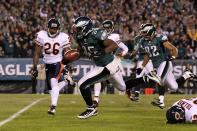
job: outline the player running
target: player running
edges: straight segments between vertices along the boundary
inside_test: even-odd
[[[112,40],[117,43],[118,47],[118,48],[115,53],[115,58],[120,62],[118,62],[120,70],[123,71],[123,69],[120,58],[116,57],[116,55],[119,56],[124,56],[126,55],[128,51],[128,47],[122,42],[121,43],[121,38],[119,34],[115,33],[113,33],[114,29],[114,22],[111,20],[105,20],[102,24],[102,29],[103,27],[106,31],[108,36],[107,38]],[[101,89],[101,83],[96,83],[94,86],[94,100],[93,102],[96,107],[98,107],[99,99],[99,97]]]
[[[58,80],[60,76],[63,69],[62,58],[62,54],[63,50],[68,51],[66,50],[70,50],[70,44],[69,37],[66,33],[60,32],[60,24],[59,20],[53,18],[48,21],[48,29],[47,31],[43,30],[39,31],[36,36],[35,43],[36,43],[35,48],[35,50],[33,60],[33,67],[32,76],[36,78],[38,74],[37,67],[41,51],[42,49],[43,56],[43,60],[45,64],[46,70],[46,77],[48,89],[50,90],[51,100],[51,105],[49,110],[48,111],[49,114],[54,115],[55,113],[55,109],[57,105],[58,100],[59,92],[63,87],[68,85],[68,84],[67,80],[58,83]],[[70,76],[64,76],[67,77],[70,81],[71,84],[72,79],[68,78]]]
[[[91,19],[86,17],[80,17],[75,20],[73,27],[74,35],[75,39],[79,46],[78,45],[78,50],[82,56],[84,51],[88,52],[92,58],[96,66],[78,81],[78,86],[85,101],[87,106],[87,108],[85,111],[78,115],[78,118],[86,118],[97,115],[98,113],[97,109],[96,108],[93,104],[91,92],[90,88],[88,86],[105,80],[109,80],[113,85],[116,88],[121,91],[125,91],[126,88],[125,83],[122,76],[117,59],[115,59],[113,53],[112,55],[113,50],[114,52],[118,47],[117,43],[107,38],[108,36],[106,31],[102,29],[97,29],[93,28],[93,23]]]

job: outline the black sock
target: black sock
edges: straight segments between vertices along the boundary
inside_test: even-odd
[[[88,106],[89,107],[93,106],[93,104],[91,92],[90,88],[89,87],[85,89],[84,88],[80,88],[81,93],[83,97],[83,98]]]
[[[131,79],[127,81],[126,81],[125,85],[126,83],[126,89],[129,90],[130,88],[130,90],[134,87],[140,84],[145,83],[143,79],[143,77],[141,77],[139,78]]]
[[[186,81],[184,77],[181,77],[177,79],[176,82],[177,82],[179,87],[181,87],[185,82]]]
[[[159,86],[158,84],[158,88],[159,96],[162,95],[164,96],[165,92],[165,87],[163,86]]]

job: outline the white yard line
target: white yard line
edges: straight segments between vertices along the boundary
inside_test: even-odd
[[[0,122],[0,127],[10,121],[14,119],[20,115],[22,113],[27,110],[34,105],[40,101],[46,98],[41,98],[37,100],[32,103],[19,111],[8,118]]]

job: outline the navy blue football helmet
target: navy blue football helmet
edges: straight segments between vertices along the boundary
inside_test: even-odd
[[[169,108],[166,113],[167,123],[184,123],[185,121],[185,109],[183,107],[179,106],[173,106]]]

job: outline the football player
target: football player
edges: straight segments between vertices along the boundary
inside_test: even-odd
[[[197,97],[193,97],[195,98],[187,99],[182,99],[176,102],[169,108],[168,109],[166,113],[167,123],[175,124],[176,123],[190,123],[197,124]]]
[[[173,68],[171,60],[175,59],[177,57],[178,53],[177,49],[168,41],[167,36],[160,34],[156,34],[156,29],[153,24],[149,23],[147,24],[143,24],[140,29],[140,33],[142,37],[140,44],[142,45],[146,52],[147,53],[141,66],[137,69],[137,73],[141,73],[144,68],[150,59],[151,61],[152,59],[153,66],[156,70],[158,79],[160,80],[158,87],[159,89],[159,99],[156,101],[151,102],[152,105],[160,107],[162,110],[165,106],[164,101],[165,88],[164,86],[170,87],[171,89],[176,90],[178,89],[178,85],[177,81],[178,81],[181,79],[185,80],[192,76],[190,75],[185,75],[188,77],[182,77],[178,80],[176,81],[172,72],[173,70]],[[170,52],[170,56],[169,58],[166,54],[166,50],[167,48]],[[189,74],[192,72],[185,72],[185,74]],[[132,80],[127,82],[129,83],[125,83],[128,84],[132,82]]]
[[[62,58],[62,54],[63,50],[68,51],[66,50],[70,50],[70,44],[69,37],[66,33],[60,32],[60,21],[54,18],[51,18],[48,22],[47,31],[43,30],[39,31],[36,35],[35,44],[36,42],[35,49],[33,60],[33,68],[32,75],[33,77],[37,77],[37,66],[39,59],[40,54],[42,49],[43,56],[43,60],[45,64],[46,70],[46,77],[48,89],[50,90],[51,100],[51,105],[49,111],[48,109],[48,113],[54,115],[55,113],[55,107],[56,109],[59,93],[59,92],[63,87],[68,85],[68,83],[66,80],[58,83],[58,80],[60,76],[63,69]],[[71,79],[69,78],[69,80],[73,80]]]
[[[128,57],[129,55],[129,58],[133,58],[134,56],[138,55],[138,58],[137,65],[136,69],[140,68],[140,67],[142,64],[146,53],[145,52],[144,47],[143,49],[142,45],[139,44],[142,39],[141,40],[142,36],[140,34],[136,36],[135,39],[135,43],[134,52],[130,53],[130,51],[126,56]],[[138,78],[142,77],[146,74],[147,74],[152,71],[153,71],[153,67],[152,62],[150,59],[149,61],[142,71],[140,72],[142,73],[137,72],[136,74],[136,78]],[[131,96],[131,91],[129,90],[127,90],[127,94],[129,99],[133,101],[139,101],[139,91],[136,90],[134,96]],[[141,27],[144,25],[142,24],[140,27]]]
[[[103,27],[106,31],[108,36],[107,38],[112,40],[117,43],[118,47],[118,48],[115,53],[115,58],[116,57],[116,59],[118,59],[119,62],[118,62],[120,70],[123,71],[123,69],[120,58],[118,57],[117,57],[116,56],[121,56],[125,56],[126,55],[128,51],[128,47],[122,42],[121,41],[120,35],[116,33],[113,33],[114,29],[114,22],[111,20],[105,20],[102,24],[102,29]],[[101,83],[96,83],[94,86],[94,100],[93,102],[96,107],[98,107],[99,97],[101,89]]]
[[[117,43],[112,40],[107,38],[108,36],[106,30],[102,29],[97,29],[93,28],[93,23],[91,19],[87,17],[80,17],[75,20],[75,21],[73,25],[73,31],[74,37],[75,39],[78,44],[78,50],[80,53],[80,55],[83,55],[83,52],[88,52],[92,58],[96,66],[80,79],[78,83],[78,86],[85,101],[87,106],[87,108],[85,111],[78,115],[78,118],[87,118],[93,116],[97,116],[98,112],[96,108],[93,104],[91,92],[90,88],[88,86],[105,80],[109,80],[113,85],[115,87],[121,91],[125,91],[126,87],[121,73],[120,72],[119,65],[117,59],[115,59],[113,54],[112,52],[116,50],[118,47]]]

